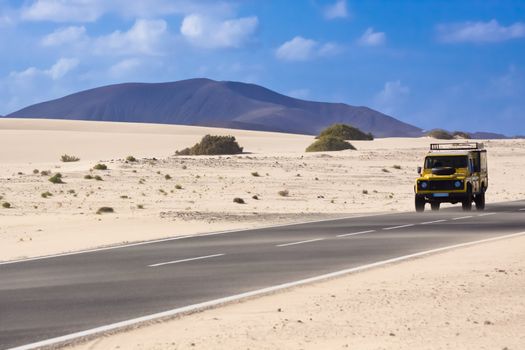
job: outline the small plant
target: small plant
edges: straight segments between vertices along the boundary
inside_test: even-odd
[[[88,174],[84,176],[84,179],[91,180],[93,179],[93,176],[89,174]]]
[[[76,194],[75,190],[73,189],[71,189],[66,192],[69,194]]]
[[[177,184],[176,186],[175,184],[175,189],[180,190],[183,188],[181,185]]]
[[[427,136],[437,139],[450,140],[454,139],[454,135],[447,131],[442,129],[436,129],[427,133]]]
[[[144,209],[144,205],[142,204],[138,204],[137,207],[137,209]]]
[[[11,208],[11,204],[8,202],[4,202],[2,205],[3,208],[7,209]]]
[[[33,174],[36,174],[34,175],[39,174],[39,170],[38,169],[34,169],[33,172]]]
[[[48,191],[41,193],[41,197],[43,198],[47,198],[53,196],[53,194]]]
[[[384,168],[383,167],[382,172],[389,173],[391,172],[387,169],[385,168]]]
[[[289,195],[289,191],[287,190],[280,190],[279,192],[278,190],[278,195],[284,197],[288,197]]]
[[[97,181],[103,181],[103,178],[101,176],[97,175],[96,175],[92,178],[95,179]]]
[[[114,209],[111,207],[101,207],[97,210],[96,214],[101,215],[99,214],[110,213],[114,213]]]
[[[96,164],[93,168],[93,169],[98,170],[106,170],[108,169],[107,165],[99,163],[100,164]]]
[[[62,174],[60,173],[56,173],[56,174],[49,178],[49,181],[54,184],[62,184],[64,183],[62,179]]]
[[[167,174],[164,176],[166,180],[170,180],[173,178],[168,174]]]
[[[403,168],[399,165],[393,165],[393,168],[399,170],[401,170]]]
[[[254,177],[260,177],[260,174],[257,172],[253,172],[250,174]]]
[[[245,201],[241,198],[237,197],[233,199],[233,202],[239,204],[245,204]]]
[[[206,135],[196,144],[193,147],[184,149],[179,151],[176,151],[176,155],[224,155],[239,154],[243,152],[243,148],[239,146],[234,136],[224,136]]]
[[[334,151],[338,151],[350,149],[351,150],[355,150],[354,146],[348,142],[338,137],[330,136],[323,136],[306,148],[306,152],[319,152]]]
[[[186,170],[187,168],[186,164],[185,166],[184,164],[182,167],[183,170]]]
[[[259,200],[259,197],[257,195],[253,195],[252,198],[252,199],[257,200]]]
[[[80,160],[81,159],[75,156],[65,154],[61,156],[60,160],[63,162],[75,162]]]
[[[126,161],[131,162],[137,162],[137,159],[133,156],[131,155],[126,157]]]
[[[47,170],[42,171],[40,172],[41,176],[49,176],[51,173],[51,171]]]
[[[331,136],[340,138],[344,140],[373,140],[374,138],[371,133],[365,133],[358,129],[352,126],[344,124],[333,124],[327,128],[322,131],[317,138],[321,138],[325,136]]]
[[[366,194],[368,194],[368,190],[364,189],[366,190],[362,190],[362,194],[368,195]]]
[[[128,199],[130,198],[126,195],[121,195],[120,198],[123,199]]]

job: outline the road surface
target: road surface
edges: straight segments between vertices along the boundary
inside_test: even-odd
[[[14,262],[0,263],[0,349],[8,349],[135,318],[325,274],[442,247],[518,233],[525,231],[525,201],[487,205],[485,212],[464,212],[457,208],[436,212],[385,214],[233,232],[218,233],[171,239],[79,253]]]

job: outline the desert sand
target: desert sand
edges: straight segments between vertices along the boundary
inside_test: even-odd
[[[0,203],[10,202],[11,208],[0,208],[0,260],[11,260],[193,233],[265,226],[274,224],[349,216],[370,213],[413,210],[413,180],[430,143],[436,141],[428,138],[413,139],[395,138],[352,142],[359,150],[322,153],[304,153],[304,149],[314,140],[311,136],[180,126],[40,120],[0,120]],[[295,348],[300,349],[340,348],[379,349],[519,349],[525,346],[524,258],[525,238],[515,238],[463,249],[348,276],[221,308],[103,338],[81,345],[78,349],[179,349],[184,348],[253,349]],[[525,140],[485,140],[489,155],[490,182],[488,202],[525,198],[525,184],[513,180],[525,176]],[[237,156],[175,157],[175,150],[191,146],[207,133],[235,136],[247,153]],[[59,171],[63,176],[64,184],[53,184],[47,179]],[[78,156],[80,161],[67,163],[59,161],[62,154]],[[102,206],[113,207],[115,213],[99,215],[95,212]],[[93,170],[98,163],[107,165],[108,170]],[[234,204],[233,197],[243,198],[247,204]],[[102,181],[86,179],[86,175],[101,177]],[[125,161],[130,154],[137,158],[136,162]],[[289,196],[278,195],[281,190],[288,190]]]
[[[0,260],[10,260],[194,233],[265,226],[274,224],[349,216],[364,213],[389,212],[413,210],[413,182],[417,175],[415,169],[420,165],[432,139],[391,138],[352,142],[359,150],[321,153],[304,153],[304,149],[315,139],[311,136],[184,126],[49,120],[0,119],[0,203],[10,202],[11,208],[0,208]],[[490,184],[488,202],[518,199],[525,197],[525,183],[514,183],[509,187],[509,181],[525,176],[525,140],[489,140],[484,142],[489,151]],[[207,133],[221,135],[234,135],[246,153],[238,156],[216,156],[182,157],[174,155],[175,151],[192,145]],[[47,180],[58,171],[63,175],[64,184],[53,184]],[[62,154],[78,156],[80,161],[66,163],[59,161]],[[97,210],[104,206],[113,208],[116,213],[97,215]],[[92,170],[99,163],[107,165],[108,170]],[[102,181],[84,179],[85,175],[100,176]],[[244,198],[246,205],[232,202],[235,197]],[[136,156],[137,162],[126,162],[128,155]],[[278,191],[288,190],[289,196],[280,196]]]
[[[297,288],[278,294],[264,297],[105,337],[70,348],[75,350],[140,349],[170,350],[175,349],[452,349],[481,349],[516,350],[525,348],[525,236],[477,245],[347,276],[334,280]]]

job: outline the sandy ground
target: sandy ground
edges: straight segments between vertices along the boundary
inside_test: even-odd
[[[0,261],[78,250],[101,246],[187,234],[354,215],[359,213],[413,210],[413,181],[431,140],[426,138],[414,139],[395,138],[352,142],[359,150],[324,153],[304,153],[304,149],[314,140],[312,136],[180,126],[70,121],[0,119],[0,203],[10,202],[11,208],[0,208]],[[525,177],[525,140],[502,140],[485,142],[489,152],[490,184],[487,201],[503,201],[525,198],[525,183],[509,181]],[[247,153],[239,156],[207,157],[175,157],[175,150],[190,146],[208,134],[235,135]],[[62,153],[80,157],[78,162],[64,163],[59,160]],[[58,171],[63,175],[64,184],[53,184],[47,180]],[[104,206],[115,208],[115,214],[96,215],[97,210]],[[107,164],[109,170],[92,170],[97,163]],[[100,176],[102,181],[84,179],[85,175]],[[244,198],[246,205],[232,202],[235,197]],[[128,155],[136,156],[138,162],[125,162]],[[284,198],[277,193],[283,190],[290,191]],[[48,171],[51,175],[42,175],[42,171]],[[47,192],[51,194],[45,198],[41,195]]]
[[[525,348],[525,236],[473,246],[351,275],[334,280],[298,288],[282,293],[224,307],[102,338],[72,348],[76,350],[141,349],[315,349],[478,349],[518,350]]]

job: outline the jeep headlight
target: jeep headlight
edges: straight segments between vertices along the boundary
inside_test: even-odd
[[[454,187],[457,189],[461,188],[463,184],[462,181],[458,180],[454,182]]]
[[[421,181],[420,184],[420,188],[424,190],[428,188],[428,182],[424,181]]]

